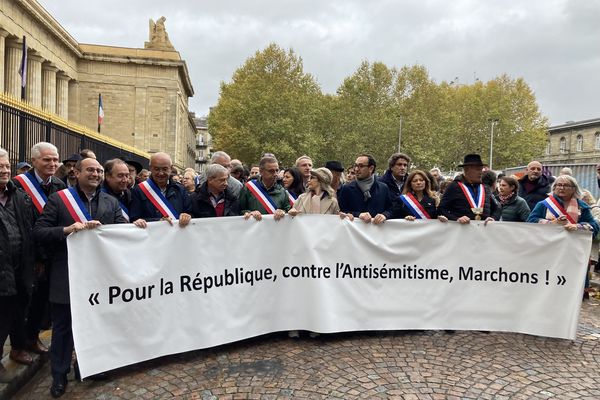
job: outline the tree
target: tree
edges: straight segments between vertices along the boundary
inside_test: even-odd
[[[287,52],[273,43],[247,60],[243,66],[236,70],[230,83],[221,83],[220,97],[218,103],[212,110],[208,118],[209,130],[213,137],[215,146],[248,163],[256,163],[264,152],[274,152],[282,164],[291,165],[299,155],[305,154],[312,155],[317,154],[323,145],[323,140],[315,131],[322,112],[320,105],[323,97],[320,88],[312,76],[304,73],[302,61],[291,49]]]

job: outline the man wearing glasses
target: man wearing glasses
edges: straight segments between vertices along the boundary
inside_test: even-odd
[[[261,220],[263,215],[269,214],[273,215],[275,220],[281,219],[290,208],[290,204],[288,196],[285,190],[276,180],[279,169],[278,160],[273,156],[269,155],[263,157],[259,164],[259,178],[248,181],[242,189],[239,197],[241,213],[246,220],[252,217],[257,220]]]
[[[52,397],[60,397],[65,393],[67,382],[67,375],[70,369],[73,349],[68,271],[68,260],[66,239],[69,234],[86,229],[93,229],[105,224],[127,223],[118,202],[115,198],[100,190],[105,171],[95,158],[87,158],[77,162],[75,166],[76,186],[51,194],[41,215],[35,224],[33,232],[36,241],[53,249],[50,272],[50,296],[52,325],[53,329],[50,352],[51,370],[53,381],[50,390]]]
[[[376,161],[370,154],[362,154],[357,157],[354,167],[356,176],[355,180],[343,186],[340,190],[338,197],[338,201],[341,211],[340,216],[347,217],[352,221],[356,216],[367,223],[372,222],[376,224],[382,223],[391,216],[392,200],[388,186],[375,178]]]
[[[555,179],[554,177],[548,177],[542,173],[542,164],[538,161],[531,161],[527,166],[525,174],[519,181],[519,188],[518,195],[526,200],[532,211],[538,202],[544,200],[551,191],[551,186]]]

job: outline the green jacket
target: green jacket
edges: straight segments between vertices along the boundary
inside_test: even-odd
[[[255,196],[250,191],[246,185],[241,189],[239,199],[241,212],[242,216],[245,212],[254,211],[258,211],[262,214],[268,214],[266,210]],[[290,208],[290,202],[287,194],[284,188],[279,183],[275,183],[267,192],[275,204],[277,209],[281,209],[287,212]],[[260,178],[253,181],[254,183],[264,188],[264,186]]]

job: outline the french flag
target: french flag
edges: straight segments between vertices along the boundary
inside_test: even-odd
[[[102,96],[103,95],[99,94],[98,107],[98,132],[100,132],[100,128],[103,122],[104,117],[104,113],[102,100]]]

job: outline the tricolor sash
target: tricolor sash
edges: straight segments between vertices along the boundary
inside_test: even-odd
[[[573,218],[568,214],[564,208],[558,201],[554,196],[550,195],[543,201],[547,208],[550,213],[557,218],[564,215],[571,224],[577,224],[577,222],[573,220]]]
[[[123,202],[122,202],[117,198],[115,197],[117,200],[122,211],[123,217],[129,222],[130,220],[128,212],[128,209]],[[110,195],[111,195],[104,186],[101,189],[101,191]]]
[[[461,182],[458,182],[458,184],[462,190],[471,208],[484,208],[485,198],[485,188],[483,184],[480,184],[476,193],[472,193],[470,188],[465,185]]]
[[[77,191],[76,187],[71,187],[71,188],[60,190],[62,191],[57,192],[67,209],[74,221],[84,223],[93,219],[87,210],[82,200]]]
[[[405,195],[401,195],[400,198],[401,200],[407,207],[416,218],[421,219],[431,219],[430,215],[429,215],[425,209],[419,202],[410,192]]]
[[[47,201],[47,197],[42,188],[40,184],[34,174],[29,173],[26,173],[15,176],[15,180],[16,180],[20,183],[22,187],[30,197],[39,214],[41,214],[45,205]]]
[[[297,198],[298,197],[294,197],[294,195],[290,192],[286,190],[286,192],[288,196],[291,208],[292,207],[293,207]]]
[[[256,180],[249,180],[245,185],[250,192],[261,204],[268,214],[273,214],[277,208],[274,202],[262,184],[256,182],[255,184]]]
[[[154,206],[162,215],[164,217],[168,217],[176,221],[179,217],[179,214],[172,205],[166,198],[155,184],[152,179],[148,179],[138,185],[143,193]]]

